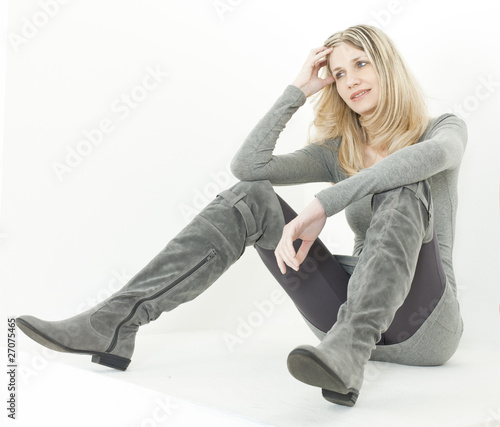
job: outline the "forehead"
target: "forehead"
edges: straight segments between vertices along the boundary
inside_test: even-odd
[[[341,43],[335,47],[329,56],[329,64],[331,69],[339,67],[343,67],[348,65],[354,60],[360,57],[367,57],[367,56],[364,50],[356,48],[346,43]]]

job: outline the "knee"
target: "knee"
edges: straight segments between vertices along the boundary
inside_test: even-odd
[[[400,186],[386,191],[374,194],[371,201],[372,212],[374,213],[378,210],[384,207],[398,208],[399,206],[403,206],[406,208],[413,206],[419,207],[423,206],[428,215],[429,219],[432,215],[432,198],[430,185],[426,179],[418,182]]]
[[[243,192],[246,194],[254,193],[259,194],[271,192],[275,193],[272,185],[269,180],[263,180],[249,181],[243,180],[239,181],[231,187],[231,191],[238,190],[239,193]]]
[[[239,181],[225,190],[216,195],[226,199],[231,206],[234,206],[239,203],[243,203],[253,210],[266,208],[267,205],[272,204],[272,200],[277,197],[277,196],[269,180],[260,180],[256,181]],[[274,195],[274,198],[269,196]]]
[[[272,185],[269,180],[258,180],[256,181],[239,181],[227,190],[219,194],[227,200],[231,206],[238,208],[243,216],[247,227],[248,234],[246,245],[256,244],[265,249],[275,249],[280,239],[285,222],[281,206]]]
[[[391,189],[386,191],[374,194],[371,201],[372,215],[373,218],[383,215],[385,218],[385,213],[390,210],[394,210],[399,212],[398,218],[403,218],[416,224],[420,224],[424,231],[423,243],[426,243],[432,239],[434,232],[433,207],[430,184],[429,186],[428,180],[424,180]]]

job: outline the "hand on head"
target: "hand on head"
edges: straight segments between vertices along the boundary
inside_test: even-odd
[[[301,89],[307,97],[317,92],[335,81],[333,75],[323,79],[318,76],[319,70],[327,64],[327,60],[326,55],[332,52],[333,48],[332,47],[320,46],[312,49],[309,54],[301,70],[292,84]]]

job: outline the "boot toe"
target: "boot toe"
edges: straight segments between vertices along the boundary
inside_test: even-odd
[[[92,354],[92,362],[123,371],[126,370],[131,361],[129,357],[125,357],[116,354],[106,353],[100,349],[105,343],[98,343],[93,333],[89,332],[89,328],[82,325],[79,326],[70,319],[66,321],[45,321],[32,316],[19,316],[16,320],[18,327],[29,337],[40,344],[50,349],[61,352],[85,354]],[[124,352],[127,356],[133,352],[133,345],[129,345],[128,351]],[[85,349],[81,349],[82,345]]]
[[[27,335],[35,341],[51,349],[62,352],[89,353],[96,351],[103,351],[109,339],[99,334],[89,326],[88,317],[79,315],[69,319],[57,321],[48,321],[37,318],[33,316],[21,316],[16,319],[19,328]]]
[[[66,346],[69,340],[67,333],[60,333],[60,331],[51,325],[56,322],[45,321],[29,315],[17,316],[16,323],[20,330],[26,334],[29,337],[40,344],[55,351],[66,352],[71,350]]]

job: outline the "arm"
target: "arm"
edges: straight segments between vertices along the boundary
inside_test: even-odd
[[[306,146],[292,153],[281,155],[272,155],[279,136],[292,116],[306,101],[306,96],[303,91],[294,85],[288,85],[281,95],[270,109],[254,128],[237,151],[231,162],[231,171],[239,180],[258,180],[265,179],[276,185],[287,185],[311,182],[326,182],[334,180],[332,166],[336,164],[334,151],[329,147],[312,144]]]
[[[286,273],[286,264],[297,271],[300,265],[306,257],[308,252],[322,230],[326,222],[327,218],[326,214],[321,204],[315,197],[312,202],[296,217],[285,225],[282,236],[274,252],[278,266],[283,275]],[[298,239],[302,239],[302,242],[296,254],[293,246],[293,242]]]
[[[437,123],[427,139],[408,147],[399,150],[372,166],[361,171],[357,174],[315,194],[323,206],[328,217],[338,213],[351,203],[367,195],[388,190],[404,185],[423,180],[443,171],[459,167],[467,142],[467,128],[465,122],[457,116],[449,114]]]

